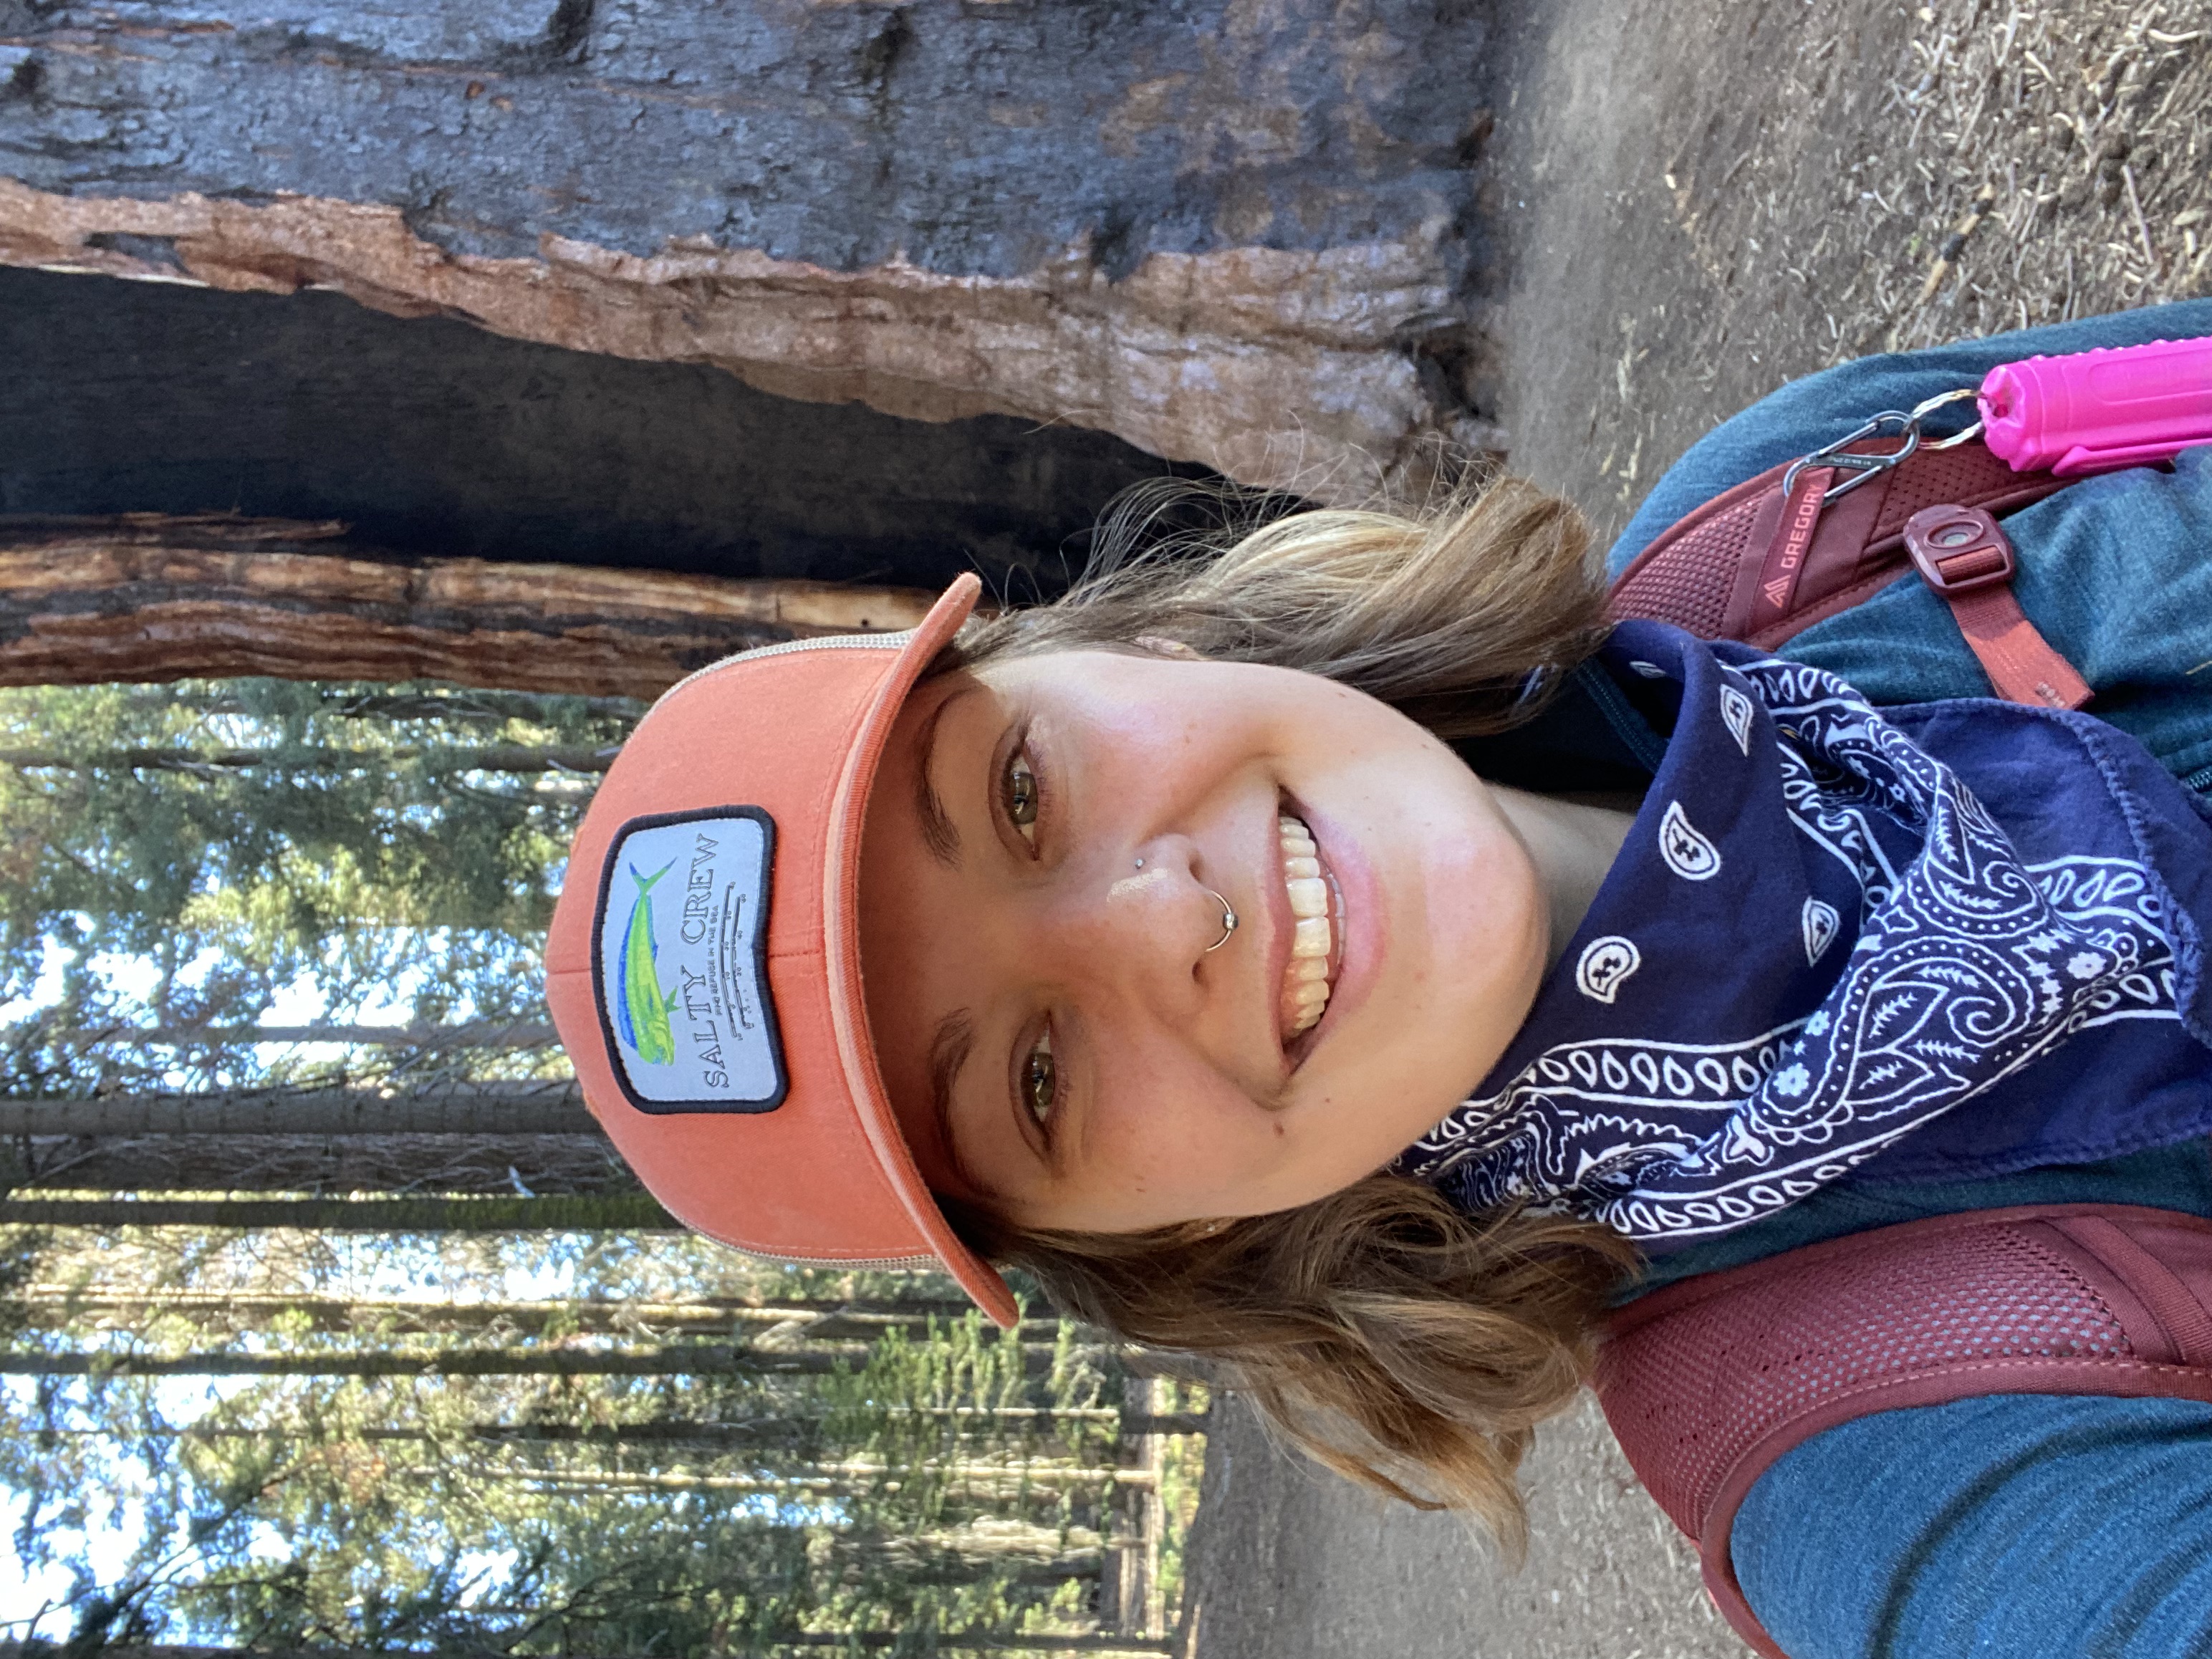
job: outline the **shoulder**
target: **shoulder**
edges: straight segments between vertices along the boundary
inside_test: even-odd
[[[1791,1659],[1835,1659],[1874,1654],[1904,1659],[1972,1652],[1995,1659],[2090,1652],[2116,1659],[2175,1659],[2212,1653],[2212,1406],[2186,1401],[1996,1395],[1869,1416],[1820,1434],[1779,1458],[1752,1489],[1736,1517],[1729,1555],[1747,1601]]]

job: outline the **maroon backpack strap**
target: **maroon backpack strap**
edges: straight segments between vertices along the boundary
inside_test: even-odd
[[[1804,466],[1785,495],[1792,465],[1778,466],[1712,499],[1661,533],[1627,568],[1612,587],[1611,615],[1671,622],[1702,637],[1735,639],[1771,650],[1808,626],[1847,610],[1917,568],[1952,608],[1966,638],[2001,694],[2016,701],[2078,707],[2089,690],[2021,612],[2010,588],[2011,552],[1993,516],[2039,501],[2067,483],[2046,472],[2015,473],[1978,440],[1941,449],[1922,447],[1845,494],[1823,500],[1838,475],[1829,465]],[[1989,532],[1971,548],[1947,549],[1915,559],[1906,534],[1916,516],[1937,507],[1985,513]],[[1896,446],[1879,436],[1843,447],[1843,454],[1882,454]],[[2000,549],[2002,567],[1993,569],[1986,556]],[[1956,566],[1961,574],[1947,580],[1945,566]]]
[[[1964,1212],[1833,1239],[1725,1272],[1689,1279],[1627,1305],[1609,1321],[1595,1382],[1602,1406],[1629,1462],[1662,1509],[1699,1547],[1707,1591],[1730,1625],[1762,1655],[1786,1659],[1751,1611],[1733,1572],[1729,1539],[1738,1508],[1760,1475],[1788,1450],[1824,1431],[1873,1413],[1993,1394],[2090,1395],[2212,1401],[2212,1222],[2175,1212],[2112,1205],[2056,1205]]]

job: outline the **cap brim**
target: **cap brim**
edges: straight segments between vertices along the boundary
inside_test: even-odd
[[[836,850],[824,893],[824,933],[831,978],[831,1005],[840,1054],[854,1102],[884,1175],[944,1267],[1000,1327],[1018,1324],[1020,1310],[1001,1274],[959,1239],[919,1170],[884,1085],[867,1018],[859,935],[859,869],[868,801],[884,750],[903,704],[916,681],[973,612],[982,587],[974,574],[963,574],[932,608],[884,678],[840,782],[831,807],[831,845]]]

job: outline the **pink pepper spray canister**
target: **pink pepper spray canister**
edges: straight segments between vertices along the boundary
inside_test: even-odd
[[[2046,469],[2063,477],[2166,461],[2183,448],[2212,442],[2212,337],[2031,359],[1992,368],[1981,385],[1978,398],[1988,447],[2017,471]]]

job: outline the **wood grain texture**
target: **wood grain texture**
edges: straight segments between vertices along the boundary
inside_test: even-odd
[[[122,1095],[74,1099],[0,1099],[0,1135],[50,1137],[453,1135],[480,1138],[597,1134],[597,1125],[573,1082],[469,1082],[413,1090],[268,1088],[173,1095]]]
[[[520,690],[653,697],[691,671],[740,650],[822,634],[904,629],[921,620],[931,596],[908,589],[461,559],[368,557],[342,550],[343,526],[332,523],[132,514],[102,520],[0,519],[0,684],[80,684],[236,675],[380,681],[425,678]]]
[[[1462,0],[1186,0],[1146,7],[924,0],[906,6],[499,0],[436,7],[316,8],[299,0],[0,0],[0,147],[17,182],[0,188],[0,261],[283,293],[326,286],[399,316],[459,316],[503,334],[624,356],[714,364],[766,391],[938,422],[990,411],[1112,431],[1147,452],[1340,499],[1418,465],[1431,438],[1493,449],[1502,441],[1461,371],[1482,353],[1469,300],[1485,278],[1480,155],[1486,127],[1488,8]]]

